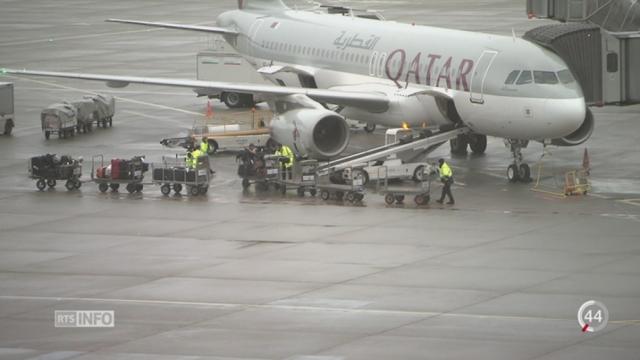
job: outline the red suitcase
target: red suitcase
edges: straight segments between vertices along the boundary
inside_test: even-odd
[[[119,159],[112,159],[111,162],[111,178],[114,179],[120,179],[120,168],[121,160]]]

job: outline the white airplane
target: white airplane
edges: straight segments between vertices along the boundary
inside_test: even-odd
[[[581,88],[562,59],[547,49],[519,38],[470,32],[290,9],[280,0],[238,0],[238,9],[221,14],[217,20],[218,27],[196,26],[114,19],[108,21],[219,34],[262,74],[274,82],[274,86],[175,79],[19,70],[3,70],[8,73],[106,81],[109,86],[122,87],[132,83],[172,86],[251,95],[256,94],[267,98],[276,115],[271,123],[272,136],[279,142],[289,145],[302,155],[318,158],[334,158],[344,151],[349,141],[349,129],[345,117],[393,127],[407,126],[437,131],[466,126],[473,132],[451,140],[452,152],[466,152],[468,144],[475,153],[485,152],[488,136],[504,138],[510,146],[514,160],[506,173],[510,181],[529,178],[530,168],[523,160],[521,150],[530,140],[562,146],[573,146],[583,143],[591,136],[594,126],[593,116],[586,106]],[[332,111],[327,104],[338,107]]]

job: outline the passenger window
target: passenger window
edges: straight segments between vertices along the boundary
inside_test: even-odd
[[[534,80],[536,84],[546,84],[553,85],[558,84],[558,80],[554,72],[546,71],[534,71]]]
[[[517,85],[521,85],[528,84],[532,83],[532,76],[531,71],[526,70],[528,71],[523,71],[520,75],[516,83]]]
[[[520,73],[520,70],[515,70],[510,73],[505,81],[505,85],[510,85],[514,83]]]
[[[566,69],[558,72],[558,76],[561,83],[562,82],[564,84],[569,84],[575,81],[575,80],[570,71],[571,70]]]

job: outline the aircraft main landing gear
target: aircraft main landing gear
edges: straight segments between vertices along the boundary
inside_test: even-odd
[[[508,180],[512,183],[519,182],[531,182],[531,170],[529,165],[523,161],[522,148],[526,148],[528,145],[528,141],[522,140],[505,139],[505,146],[509,147],[510,150],[515,161],[507,168],[507,176]]]

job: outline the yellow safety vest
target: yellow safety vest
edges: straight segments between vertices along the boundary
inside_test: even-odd
[[[288,146],[284,145],[283,145],[280,150],[276,151],[275,155],[285,157],[289,159],[289,163],[285,163],[285,168],[290,168],[293,164],[295,160],[295,159],[294,155],[292,151]]]
[[[208,154],[209,150],[209,145],[207,141],[202,141],[200,147],[200,151],[205,154]]]
[[[451,178],[453,175],[453,173],[451,169],[447,163],[445,161],[440,168],[440,177],[445,178]]]
[[[198,162],[198,158],[203,155],[203,154],[200,149],[197,149],[192,152],[191,153],[191,159],[187,158],[187,166],[191,167],[189,168],[194,168],[196,167]]]

